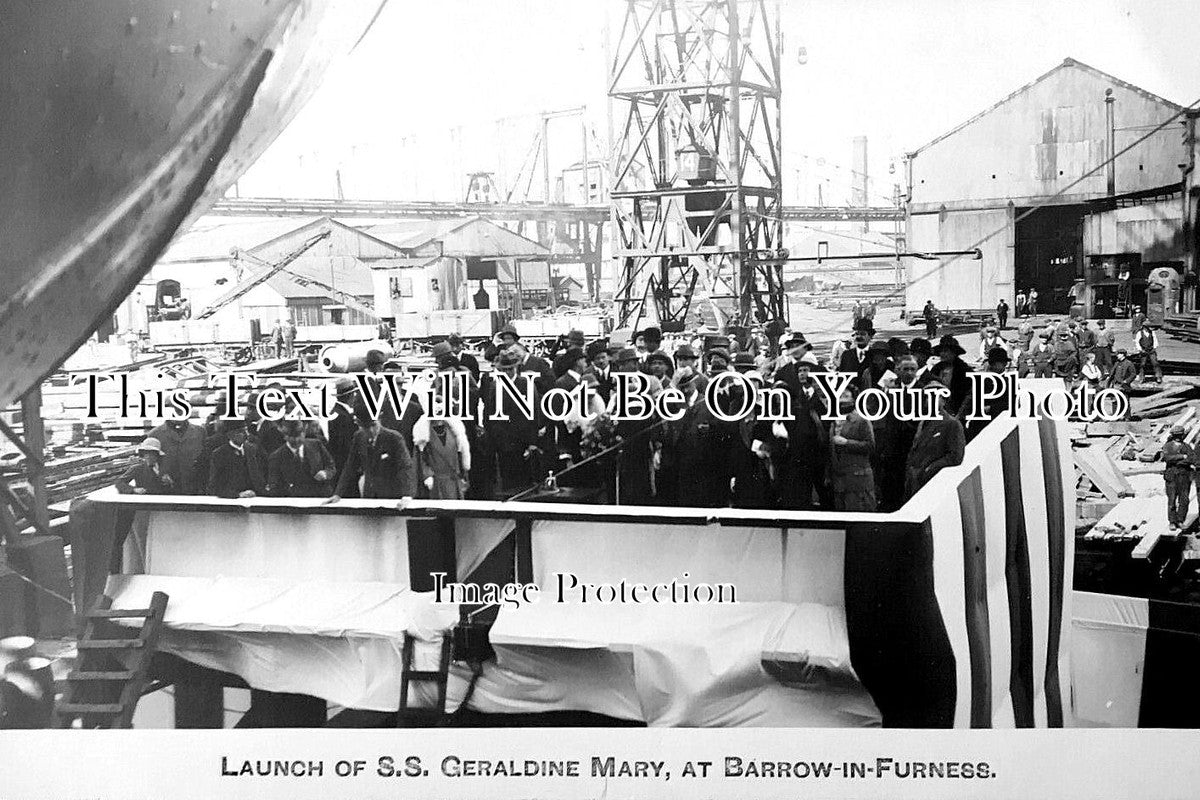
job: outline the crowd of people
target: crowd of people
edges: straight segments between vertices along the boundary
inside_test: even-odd
[[[976,369],[1115,386],[1126,392],[1148,367],[1158,380],[1156,328],[1135,317],[1135,359],[1119,347],[1105,321],[1060,320],[1037,329],[1025,318],[1007,339],[996,320],[982,329],[978,354],[968,354],[954,336],[879,339],[870,313],[856,313],[852,335],[835,343],[822,361],[803,333],[777,328],[736,328],[726,335],[665,335],[649,326],[628,341],[593,340],[575,330],[550,346],[540,341],[528,346],[513,326],[506,327],[475,357],[456,334],[432,347],[437,374],[462,373],[453,383],[465,387],[466,420],[412,396],[403,410],[386,403],[372,416],[352,377],[337,381],[334,417],[320,421],[245,419],[197,424],[170,420],[154,430],[142,445],[142,461],[117,484],[126,492],[252,496],[471,499],[488,500],[524,497],[547,481],[591,502],[676,506],[895,511],[941,469],[962,462],[965,444],[985,423],[969,422],[969,372]],[[722,420],[704,400],[709,382],[731,370],[756,386],[784,388],[793,419],[782,422],[760,420],[755,407],[734,422]],[[937,419],[908,423],[891,414],[870,422],[852,410],[855,395],[868,387],[938,387],[949,389]],[[639,372],[650,397],[672,386],[687,400],[682,419],[625,420],[612,414],[616,373]],[[591,406],[561,422],[545,418],[539,401],[529,419],[517,400],[493,385],[503,373],[522,386],[532,382],[535,399],[555,388],[570,390],[588,383]],[[852,373],[844,420],[832,421],[813,376],[822,371]],[[716,396],[732,410],[743,407],[741,382],[724,382]],[[366,368],[376,381],[388,376],[384,353],[371,351]],[[984,411],[990,418],[1005,410],[995,403]]]

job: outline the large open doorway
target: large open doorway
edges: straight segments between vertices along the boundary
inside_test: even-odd
[[[1018,207],[1015,237],[1015,282],[1017,291],[1035,288],[1038,293],[1038,313],[1068,313],[1071,301],[1070,291],[1076,279],[1083,276],[1083,218],[1088,207],[1084,205],[1039,207],[1025,218],[1020,218],[1031,209]]]

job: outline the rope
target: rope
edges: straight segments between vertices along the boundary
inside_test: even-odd
[[[57,599],[74,608],[73,600],[37,583],[19,572],[13,569],[13,572],[19,579],[32,586],[36,589],[52,597]]]

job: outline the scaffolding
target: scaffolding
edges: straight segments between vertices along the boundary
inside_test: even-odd
[[[781,256],[783,225],[780,142],[780,10],[778,0],[626,0],[623,22],[611,53],[609,95],[614,120],[621,126],[613,142],[611,205],[612,238],[619,263],[614,301],[617,328],[636,327],[655,321],[666,330],[684,329],[695,296],[708,300],[717,326],[787,319]]]

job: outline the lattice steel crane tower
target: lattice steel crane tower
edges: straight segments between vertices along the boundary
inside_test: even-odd
[[[620,126],[614,140],[611,192],[614,253],[619,262],[614,299],[617,328],[641,327],[653,319],[667,330],[681,330],[695,297],[707,297],[720,324],[787,320],[780,256],[783,235],[780,139],[780,75],[781,45],[779,0],[626,0],[623,20],[611,54],[609,92],[614,122]]]

